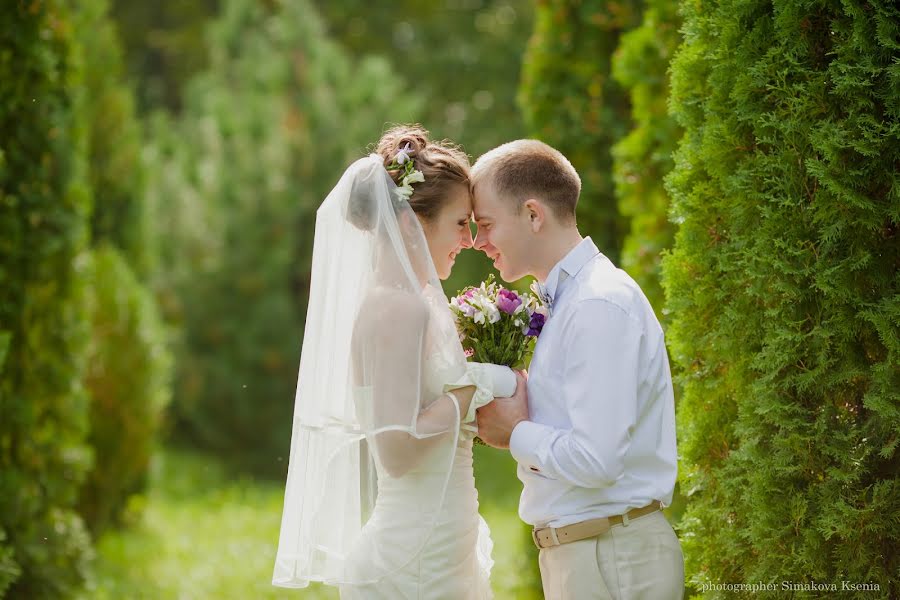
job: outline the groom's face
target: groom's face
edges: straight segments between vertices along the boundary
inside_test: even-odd
[[[511,199],[500,197],[495,191],[490,181],[476,183],[474,191],[474,216],[478,229],[474,244],[475,248],[483,252],[494,261],[494,268],[498,270],[502,279],[507,282],[515,281],[531,273],[527,258],[530,254],[528,246],[531,239],[531,229],[525,211],[516,211],[515,204]]]

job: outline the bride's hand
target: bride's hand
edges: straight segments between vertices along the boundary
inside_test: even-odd
[[[528,420],[529,416],[527,396],[527,388],[525,376],[520,373],[517,376],[517,389],[512,397],[499,399],[476,410],[479,435],[485,443],[496,448],[508,448],[512,431],[519,422]]]
[[[486,373],[491,383],[491,393],[493,397],[508,397],[514,395],[516,388],[516,376],[515,371],[506,366],[489,363],[468,363],[471,365],[476,365]]]

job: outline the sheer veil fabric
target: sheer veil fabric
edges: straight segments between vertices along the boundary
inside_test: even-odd
[[[443,503],[460,433],[459,408],[446,390],[466,385],[466,359],[419,221],[407,202],[397,200],[394,184],[377,154],[353,162],[317,211],[309,301],[295,401],[291,448],[282,521],[273,579],[275,586],[306,587],[312,580],[338,585],[374,583],[409,564],[422,552],[434,528]],[[377,542],[379,523],[374,517],[379,490],[401,489],[398,509],[407,525],[391,532],[391,548],[381,556]]]

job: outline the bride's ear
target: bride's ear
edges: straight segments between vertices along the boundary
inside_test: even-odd
[[[546,222],[547,214],[546,209],[542,203],[536,199],[532,198],[527,200],[523,204],[523,208],[529,221],[530,228],[533,233],[539,232],[544,226]]]

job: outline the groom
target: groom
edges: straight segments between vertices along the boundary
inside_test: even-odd
[[[503,280],[510,282],[531,274],[550,307],[550,315],[537,343],[527,379],[521,375],[515,396],[498,400],[478,410],[479,436],[492,447],[508,448],[518,463],[518,475],[524,485],[519,510],[521,518],[533,526],[545,597],[549,599],[681,599],[684,585],[683,555],[676,535],[660,510],[672,501],[677,465],[673,392],[663,332],[647,300],[636,283],[607,259],[589,237],[583,238],[576,225],[575,210],[582,183],[576,171],[561,153],[540,141],[520,140],[502,145],[479,158],[473,169],[474,215],[479,230],[474,245],[492,259]]]

